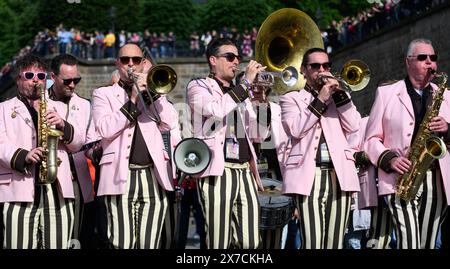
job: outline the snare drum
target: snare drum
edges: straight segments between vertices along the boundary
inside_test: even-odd
[[[258,193],[258,197],[260,204],[260,218],[259,225],[261,230],[271,230],[285,226],[288,222],[292,216],[294,208],[292,198],[281,194],[281,187],[282,183],[279,181],[267,178],[262,180],[262,182],[264,187],[264,191]]]

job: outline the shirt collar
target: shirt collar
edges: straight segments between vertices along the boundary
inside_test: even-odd
[[[223,83],[215,76],[216,75],[212,73],[207,76],[215,80],[216,81],[223,92],[226,93],[231,90],[236,86],[234,84],[231,80],[230,85],[229,87],[223,85]]]

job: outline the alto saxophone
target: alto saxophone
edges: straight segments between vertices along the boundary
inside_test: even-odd
[[[45,98],[45,90],[42,84],[34,86],[39,90],[40,94],[39,114],[38,121],[39,130],[38,131],[38,146],[43,148],[44,150],[43,156],[41,162],[39,172],[39,176],[37,180],[37,184],[50,184],[56,181],[57,175],[57,168],[61,162],[57,156],[58,141],[60,136],[62,136],[62,132],[51,127],[47,125],[45,118],[45,114],[47,110],[47,102]]]
[[[398,178],[396,195],[404,200],[408,201],[415,197],[429,167],[434,160],[442,158],[446,152],[446,146],[443,140],[431,131],[428,126],[432,118],[438,116],[444,93],[448,88],[446,85],[448,76],[444,73],[442,73],[435,76],[441,79],[437,90],[432,93],[432,98],[431,102],[427,108],[427,110],[407,157],[411,161],[412,165],[410,171],[405,173]],[[431,74],[435,74],[435,70],[431,70]]]

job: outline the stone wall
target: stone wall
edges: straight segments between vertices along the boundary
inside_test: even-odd
[[[421,16],[404,21],[400,24],[384,30],[376,35],[366,39],[359,43],[336,52],[332,56],[333,67],[334,71],[339,72],[344,63],[351,59],[359,59],[364,61],[369,67],[372,74],[370,82],[367,88],[360,92],[352,93],[353,99],[359,111],[364,115],[369,113],[373,102],[377,86],[380,83],[392,80],[399,80],[406,77],[405,59],[407,47],[410,41],[417,38],[426,38],[432,40],[435,51],[438,55],[438,71],[450,74],[450,46],[449,37],[450,31],[447,25],[450,14],[450,3],[447,3],[445,6],[431,10]]]

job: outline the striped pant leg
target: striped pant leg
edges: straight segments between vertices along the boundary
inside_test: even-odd
[[[42,213],[40,216],[40,223],[42,234],[42,248],[47,249],[65,249],[69,248],[70,241],[72,237],[74,221],[74,199],[65,199],[59,191],[56,183],[49,185],[36,186],[42,190]]]
[[[40,195],[35,198],[34,202],[6,202],[3,207],[2,216],[4,227],[3,233],[4,237],[3,247],[6,249],[37,249],[41,242],[38,230],[39,228],[39,205],[41,197]]]
[[[232,176],[237,178],[239,186],[234,208],[233,206],[232,229],[235,247],[245,249],[254,249],[258,248],[260,243],[259,232],[259,202],[257,194],[257,188],[256,181],[253,177],[250,168],[245,168],[241,169],[231,169]]]
[[[422,192],[417,192],[421,197],[419,204],[419,216],[420,238],[420,249],[434,249],[440,224],[443,222],[447,207],[447,203],[444,191],[441,173],[439,169],[430,171],[427,171],[427,178],[422,185],[423,185]]]
[[[232,176],[231,168],[225,167],[223,175],[218,177],[208,177],[197,180],[197,188],[199,196],[199,202],[201,206],[205,220],[206,242],[207,248],[212,249],[226,249],[230,247],[231,243],[231,219],[234,201],[236,200],[238,186],[236,177]]]
[[[300,223],[301,247],[304,249],[343,248],[343,241],[350,212],[351,197],[351,193],[341,191],[334,170],[316,168],[315,178],[310,196],[296,195],[295,201],[300,215]]]
[[[394,226],[397,239],[397,249],[418,249],[420,246],[420,233],[418,215],[418,203],[417,199],[413,199],[409,201],[405,201],[400,198],[394,194],[390,194],[385,196],[392,218]]]
[[[167,197],[165,192],[159,185],[150,167],[143,169],[131,169],[129,173],[126,189],[124,194],[107,196],[105,200],[108,217],[108,235],[110,243],[114,248],[126,249],[143,248],[151,248],[155,249],[159,246],[162,227],[167,208]]]
[[[367,248],[374,249],[386,249],[390,248],[391,237],[393,230],[393,223],[391,214],[388,208],[384,205],[385,203],[383,197],[378,197],[378,206],[371,209],[371,225],[369,233],[369,239],[367,243]]]
[[[160,248],[165,249],[174,249],[176,245],[176,240],[178,232],[178,208],[176,199],[175,195],[177,194],[174,192],[166,192],[168,199],[168,207],[166,215],[164,219],[161,235],[160,244]]]
[[[3,213],[3,218],[5,226],[5,240],[4,244],[5,248],[23,248],[34,249],[38,248],[51,249],[67,249],[70,241],[73,230],[73,199],[64,199],[62,195],[58,190],[57,184],[35,186],[35,198],[33,202],[29,203],[22,202],[9,203],[5,203]]]
[[[347,227],[350,215],[351,201],[351,192],[341,191],[338,180],[336,174],[334,170],[329,170],[329,180],[331,184],[331,193],[328,197],[328,200],[326,204],[325,215],[325,223],[326,223],[324,240],[325,248],[328,249],[342,249],[344,245],[344,241],[345,231]]]
[[[283,229],[282,227],[280,228],[270,229],[264,230],[260,230],[261,242],[261,248],[264,249],[281,249],[281,242]]]

